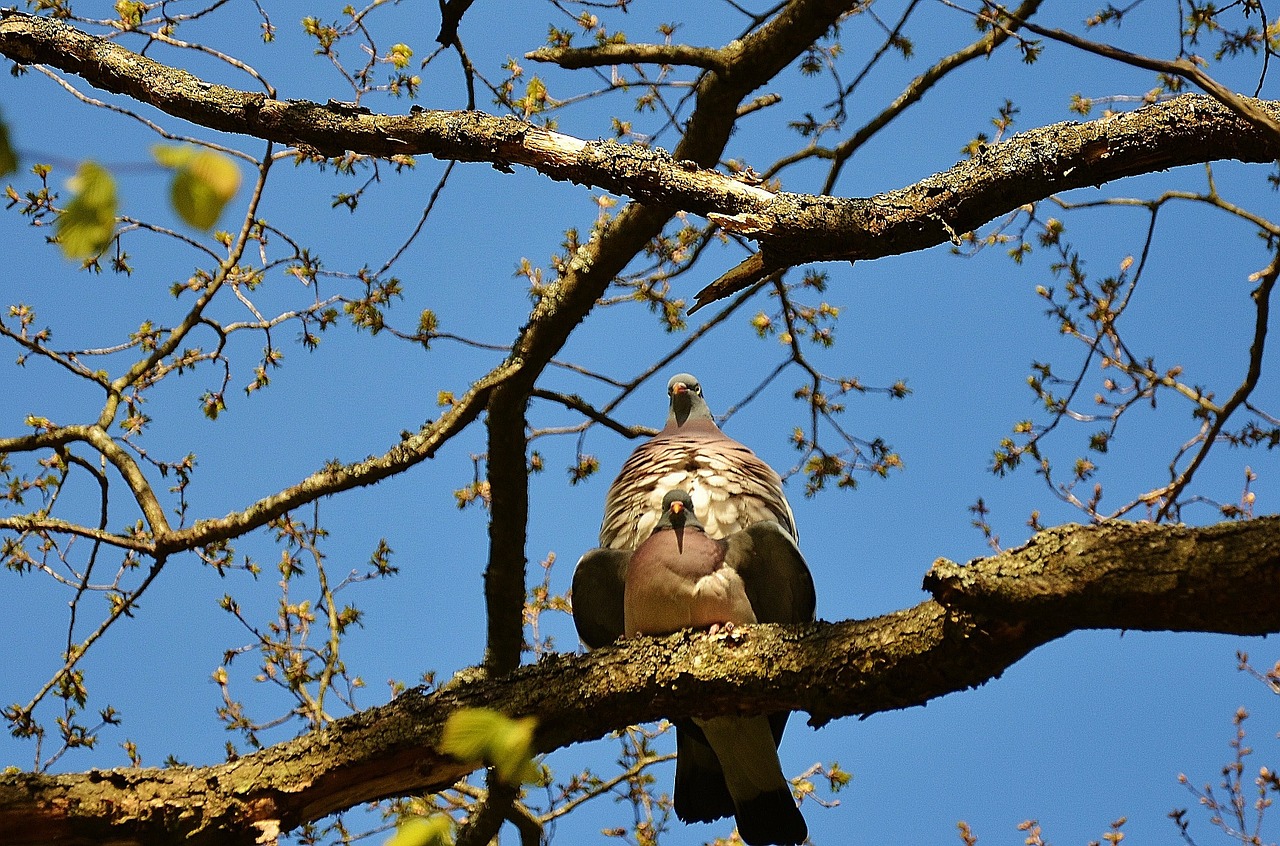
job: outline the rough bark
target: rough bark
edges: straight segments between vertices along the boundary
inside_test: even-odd
[[[319,731],[232,762],[204,768],[124,769],[55,776],[24,774],[0,776],[0,841],[12,846],[42,843],[252,843],[327,814],[378,798],[443,789],[475,767],[440,754],[437,745],[444,719],[459,707],[488,706],[512,715],[538,715],[537,747],[543,752],[590,740],[627,725],[663,718],[802,709],[816,726],[835,718],[908,707],[986,683],[1034,649],[1074,630],[1100,628],[1216,632],[1251,635],[1280,632],[1280,516],[1199,528],[1124,523],[1060,527],[1041,533],[1025,546],[963,566],[939,559],[924,580],[935,599],[874,619],[793,627],[757,626],[713,636],[688,631],[663,639],[639,638],[586,655],[558,655],[494,680],[478,675],[431,693],[418,689]]]
[[[380,157],[424,154],[444,159],[528,166],[552,178],[598,187],[645,202],[703,215],[759,244],[765,272],[813,261],[873,259],[922,249],[949,241],[1005,213],[1058,192],[1179,166],[1230,159],[1264,164],[1280,157],[1274,135],[1206,95],[1186,95],[1138,110],[1085,123],[1065,122],[1023,132],[918,183],[868,198],[844,198],[771,192],[706,168],[715,161],[610,141],[585,141],[508,118],[473,112],[419,110],[407,115],[372,114],[336,104],[273,100],[263,94],[212,84],[51,19],[6,10],[0,20],[0,53],[20,62],[45,64],[78,75],[97,88],[125,95],[201,126],[311,148],[331,157],[349,151]],[[735,120],[737,103],[766,79],[780,56],[795,55],[765,40],[774,34],[763,30],[752,41],[719,51],[735,72],[715,75],[714,97],[733,102],[735,110],[709,108],[689,122],[689,135],[698,136],[701,119]],[[1280,103],[1238,98],[1258,113],[1280,122]],[[699,304],[732,294],[734,287],[703,292]],[[788,41],[811,44],[810,26]]]

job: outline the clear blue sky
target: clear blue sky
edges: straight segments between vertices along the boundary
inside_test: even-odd
[[[1275,696],[1235,669],[1235,650],[1248,649],[1262,667],[1276,661],[1274,640],[1103,631],[1073,634],[1032,654],[993,683],[906,711],[838,721],[815,733],[794,716],[782,752],[789,773],[835,759],[855,777],[833,810],[804,805],[814,844],[948,842],[966,819],[984,843],[1021,841],[1017,823],[1036,817],[1053,843],[1099,840],[1112,820],[1127,815],[1130,843],[1174,840],[1168,810],[1195,804],[1176,778],[1217,782],[1238,706],[1253,711],[1249,775],[1277,763]],[[905,471],[805,500],[798,478],[788,487],[825,620],[870,617],[921,602],[920,579],[937,556],[964,561],[989,552],[967,508],[983,496],[1006,546],[1021,543],[1033,508],[1046,525],[1082,520],[1027,471],[999,480],[987,471],[992,450],[1015,422],[1038,413],[1025,379],[1035,359],[1074,370],[1083,350],[1059,339],[1034,286],[1051,283],[1043,253],[1020,269],[996,250],[965,260],[942,248],[855,266],[831,265],[828,301],[842,309],[835,350],[813,354],[820,367],[880,386],[907,379],[910,399],[851,398],[844,425],[859,437],[885,437],[903,456]],[[243,396],[260,338],[237,340],[228,412],[215,423],[201,417],[197,398],[222,380],[210,367],[159,388],[149,405],[148,449],[169,459],[196,451],[199,471],[189,497],[194,517],[217,517],[298,480],[332,457],[349,461],[382,451],[437,412],[437,391],[461,392],[499,357],[440,342],[432,352],[340,327],[308,354],[287,327],[278,339],[287,355],[269,390]],[[455,509],[452,490],[468,483],[484,432],[476,426],[430,461],[391,481],[319,503],[333,574],[359,567],[384,536],[402,572],[392,582],[356,585],[347,595],[367,616],[345,645],[347,667],[367,681],[362,706],[387,701],[386,679],[412,681],[427,668],[445,676],[482,658],[485,514]],[[70,754],[59,766],[75,770],[126,764],[118,743],[129,737],[152,766],[171,753],[192,764],[221,761],[226,734],[213,715],[220,696],[209,675],[246,634],[216,603],[229,591],[264,625],[276,602],[273,544],[260,534],[235,545],[262,558],[264,576],[219,578],[191,555],[171,562],[135,617],[110,633],[86,662],[93,709],[111,703],[125,720],[93,753]],[[567,226],[589,229],[600,192],[477,164],[458,167],[426,231],[395,267],[406,293],[390,317],[411,331],[422,307],[436,310],[443,330],[508,344],[527,313],[526,286],[512,274],[522,256],[544,267]],[[1006,49],[949,77],[849,163],[835,193],[859,197],[902,186],[950,166],[1008,98],[1020,108],[1015,130],[1071,119],[1069,97],[1145,93],[1152,77],[1050,44],[1032,67]],[[1128,320],[1160,365],[1185,364],[1189,380],[1229,392],[1243,375],[1250,317],[1248,274],[1266,265],[1265,249],[1243,226],[1190,206],[1169,209]],[[171,323],[182,310],[167,290],[190,273],[198,257],[154,239],[132,240],[133,276],[79,274],[13,212],[0,216],[0,305],[31,303],[60,348],[110,346],[145,319]],[[0,78],[0,105],[24,164],[51,161],[58,187],[82,157],[117,169],[125,213],[172,224],[163,174],[144,165],[155,136],[135,122],[78,103],[42,74]],[[281,162],[261,214],[319,252],[334,271],[381,266],[411,230],[444,164],[423,158],[415,173],[383,179],[354,215],[330,208],[330,197],[358,180]],[[554,552],[553,587],[566,590],[575,559],[594,543],[606,486],[635,444],[597,428],[585,441],[603,469],[585,485],[567,485],[573,438],[539,439],[548,470],[533,480],[529,567]],[[273,10],[279,43],[263,50],[250,22],[238,33],[229,22],[252,7],[229,7],[185,34],[247,57],[287,98],[350,99],[341,79],[305,42],[298,21],[305,13],[334,18],[337,5]],[[66,591],[41,574],[4,574],[0,602],[9,641],[0,699],[23,702],[57,666],[66,634]],[[1160,483],[1175,449],[1195,432],[1186,406],[1166,399],[1122,428],[1100,476],[1114,504]],[[762,303],[750,306],[671,368],[696,373],[715,412],[739,402],[783,354],[774,340],[758,341],[745,321]],[[676,344],[640,306],[593,314],[559,357],[625,379]],[[99,397],[38,360],[16,368],[12,346],[0,359],[0,436],[18,435],[29,412],[65,422],[96,418]],[[914,74],[976,36],[960,11],[926,3],[912,29],[916,58],[885,60],[852,99],[852,126],[878,111]],[[478,2],[461,30],[475,65],[496,81],[502,60],[538,47],[555,12],[548,4]],[[743,121],[726,154],[762,168],[798,143],[784,124],[830,100],[830,82],[787,72],[768,88],[785,102]],[[792,369],[725,427],[783,472],[796,460],[786,436],[805,416],[790,394],[804,380]],[[1108,275],[1140,249],[1148,220],[1141,211],[1076,212],[1065,219],[1093,274]],[[634,41],[653,39],[656,22],[684,18],[678,39],[719,45],[741,25],[716,2],[675,10],[639,3],[618,23]],[[1252,463],[1259,514],[1277,511],[1276,456],[1219,451],[1202,472],[1203,493],[1233,502]],[[1178,18],[1165,4],[1146,6],[1100,37],[1133,50],[1174,56]],[[436,33],[435,4],[406,4],[371,16],[381,49],[401,40],[425,57]],[[1223,163],[1213,169],[1224,196],[1264,214],[1276,208],[1262,168]],[[1203,169],[1191,168],[1078,192],[1074,200],[1203,189]],[[587,139],[608,135],[608,115],[632,116],[624,94],[561,113],[559,130]],[[628,823],[629,810],[606,799],[558,824],[559,843],[585,842],[598,828]],[[455,109],[464,105],[456,64],[445,56],[423,71],[422,106]],[[665,413],[664,372],[618,410],[624,422],[659,425]],[[588,761],[606,772],[615,747],[607,739],[554,754],[548,763],[565,776]],[[234,665],[235,690],[263,717],[287,706],[252,681],[250,655]],[[264,312],[301,305],[310,294],[278,270],[258,296]],[[599,383],[553,368],[542,383],[603,404],[613,395]],[[709,256],[677,288],[686,297],[743,256],[729,248]],[[845,52],[862,57],[881,38],[864,17],[845,24]],[[701,843],[731,829],[673,825],[663,844]],[[31,745],[0,737],[0,765],[30,766]],[[1054,453],[1067,463],[1096,425],[1066,430]],[[1251,94],[1261,62],[1238,62],[1225,81]],[[788,171],[786,190],[817,191],[823,170]],[[563,410],[535,402],[530,417],[539,426],[574,422]],[[570,619],[546,621],[563,651],[577,648]],[[564,98],[591,85],[552,73],[551,95]],[[207,78],[247,87],[245,80],[202,61]],[[1206,815],[1192,811],[1192,836],[1211,844]],[[1264,406],[1280,395],[1273,375],[1256,396]],[[1049,11],[1047,23],[1075,26],[1072,10]],[[374,110],[406,111],[410,102],[372,99]],[[147,113],[175,133],[192,131],[178,120]],[[26,172],[8,179],[20,191],[36,187]],[[257,155],[259,141],[222,139]],[[243,208],[243,193],[228,211],[224,226]],[[218,314],[245,318],[231,300]],[[1186,519],[1213,522],[1207,506]],[[112,525],[133,519],[121,504]],[[1270,79],[1261,96],[1280,96]]]

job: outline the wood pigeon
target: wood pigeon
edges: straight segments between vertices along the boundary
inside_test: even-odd
[[[665,635],[685,627],[720,629],[736,624],[805,622],[814,619],[816,599],[811,575],[788,529],[773,520],[757,522],[722,539],[712,538],[696,516],[693,497],[685,490],[672,490],[663,496],[662,511],[652,534],[633,551],[603,548],[590,551],[578,562],[573,579],[574,620],[581,638],[591,648],[607,645],[623,634]],[[684,822],[706,822],[735,815],[739,832],[746,844],[801,844],[807,837],[807,826],[793,798],[776,751],[788,716],[785,712],[763,717],[722,717],[677,721],[677,765],[674,798],[676,814]]]
[[[720,539],[760,521],[776,521],[793,539],[798,540],[793,512],[783,492],[780,476],[745,445],[725,435],[715,424],[696,377],[679,373],[668,381],[670,409],[664,429],[634,451],[607,492],[599,547],[632,551],[651,535],[662,513],[664,496],[673,489],[686,490],[693,500],[695,514],[709,536]]]

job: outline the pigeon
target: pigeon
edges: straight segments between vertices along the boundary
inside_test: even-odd
[[[764,520],[776,522],[798,543],[794,515],[783,491],[780,476],[747,447],[724,434],[715,424],[696,377],[682,373],[669,379],[670,410],[663,430],[633,451],[607,493],[599,547],[632,551],[651,535],[661,516],[664,496],[673,489],[685,490],[691,495],[698,520],[711,538],[721,538]]]
[[[578,562],[573,579],[574,620],[581,638],[591,648],[607,645],[621,635],[665,635],[683,628],[727,629],[740,624],[805,622],[814,619],[816,601],[812,578],[789,530],[773,520],[757,522],[722,539],[712,538],[696,515],[692,495],[679,489],[664,494],[661,514],[651,535],[633,551],[603,548],[590,551]],[[776,751],[788,716],[785,712],[764,717],[722,717],[677,721],[677,764],[674,797],[676,815],[685,822],[708,822],[735,815],[741,837],[749,846],[794,846],[807,839],[807,826],[794,801]]]

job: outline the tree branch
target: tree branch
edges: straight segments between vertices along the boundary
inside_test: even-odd
[[[863,200],[781,193],[749,213],[750,230],[738,225],[737,231],[758,241],[770,266],[792,266],[810,261],[871,259],[928,248],[946,242],[1018,207],[1067,190],[1099,185],[1117,179],[1194,163],[1228,159],[1268,164],[1280,154],[1280,144],[1206,95],[1185,95],[1163,103],[1086,123],[1066,122],[1033,129],[981,150],[976,156],[917,183]],[[697,294],[695,308],[729,295],[740,288],[731,280],[714,282]],[[1280,103],[1249,99],[1252,106],[1280,120]]]
[[[435,40],[440,44],[446,46],[457,43],[457,32],[462,18],[475,0],[440,0],[441,20],[441,26]]]
[[[531,393],[532,397],[558,403],[569,409],[579,412],[591,420],[629,439],[641,437],[650,437],[657,434],[658,430],[648,426],[628,426],[592,406],[576,394],[568,394],[535,388]]]
[[[1031,32],[1107,59],[1164,74],[1180,77],[1192,82],[1268,136],[1273,146],[1280,145],[1280,120],[1264,109],[1260,109],[1251,98],[1242,97],[1221,84],[1189,59],[1164,60],[1133,53],[1113,46],[1084,39],[1063,30],[1043,27],[1025,20],[1020,11],[1010,12],[996,5],[1002,14],[1008,16],[1015,25],[1019,25]]]
[[[711,191],[730,207],[771,197],[769,192],[651,151],[610,141],[588,142],[538,128],[512,117],[498,118],[478,112],[418,110],[409,115],[369,114],[300,100],[278,101],[264,95],[209,83],[187,72],[161,64],[113,42],[90,35],[54,19],[33,16],[11,10],[0,10],[0,53],[18,62],[46,64],[78,75],[97,88],[128,96],[203,127],[309,147],[331,157],[350,151],[380,157],[427,154],[441,159],[531,166],[555,179],[578,181],[654,202]],[[638,192],[627,187],[633,183],[646,186]]]
[[[149,541],[129,536],[115,534],[102,529],[69,522],[58,518],[29,515],[0,516],[0,530],[7,530],[19,533],[62,534],[83,537],[112,546],[148,555],[154,553],[154,545]]]
[[[798,18],[840,3],[798,2],[732,49],[733,74],[708,74],[699,85],[698,104],[675,155],[610,141],[587,142],[520,122],[473,112],[419,111],[408,116],[352,113],[304,101],[281,101],[209,83],[53,20],[7,11],[0,20],[0,52],[20,62],[43,62],[77,74],[98,87],[124,94],[210,128],[309,146],[333,156],[348,150],[375,156],[427,154],[444,159],[527,165],[552,178],[588,184],[667,208],[746,221],[736,228],[759,243],[769,267],[780,268],[816,261],[870,259],[923,249],[952,239],[1020,206],[1059,192],[1183,165],[1227,159],[1264,163],[1280,157],[1276,136],[1204,95],[1191,95],[1083,124],[1061,123],[1021,133],[944,172],[872,198],[839,198],[770,192],[710,170],[726,140],[741,100],[795,55],[781,48],[801,50],[823,31],[824,21]],[[1280,103],[1237,97],[1253,113],[1280,122]],[[706,288],[697,297],[699,306],[739,290],[728,282]]]
[[[388,703],[232,762],[203,768],[121,769],[70,775],[0,775],[0,833],[8,846],[48,842],[87,843],[251,843],[262,831],[285,830],[345,808],[387,796],[443,790],[475,766],[445,757],[437,746],[445,719],[458,708],[485,706],[513,715],[538,714],[537,747],[544,752],[597,738],[627,725],[667,718],[806,710],[813,726],[838,718],[903,708],[989,682],[1034,649],[1072,631],[1097,628],[1217,632],[1252,635],[1280,632],[1280,516],[1200,528],[1115,522],[1048,529],[1020,548],[962,566],[939,559],[924,580],[937,599],[871,620],[787,627],[753,626],[714,636],[688,630],[664,639],[637,638],[585,655],[557,655],[498,679],[478,677],[429,693],[417,688]]]
[[[466,428],[483,410],[494,387],[509,378],[519,365],[505,363],[479,380],[453,404],[443,417],[427,425],[383,454],[355,463],[329,465],[289,488],[257,501],[244,509],[221,518],[199,521],[189,528],[171,531],[155,540],[155,550],[165,553],[198,548],[216,542],[239,536],[267,524],[272,519],[321,497],[372,484],[394,475],[433,456],[438,449],[454,435]]]
[[[528,515],[528,483],[526,411],[529,387],[515,380],[493,391],[487,417],[487,476],[492,491],[489,527],[489,561],[484,574],[487,630],[487,641],[484,662],[485,669],[492,676],[505,675],[520,665],[524,634],[523,612],[526,595],[525,574],[526,562],[525,549]],[[491,810],[500,823],[505,806]],[[492,835],[473,842],[487,843]],[[513,794],[505,800],[509,806]]]
[[[954,70],[975,59],[988,57],[1013,34],[1019,23],[1035,14],[1043,0],[1025,0],[1014,13],[1012,26],[993,26],[973,43],[943,58],[912,80],[896,99],[848,138],[835,147],[830,153],[833,160],[821,192],[826,195],[831,192],[840,173],[852,155],[877,133],[922,98],[934,86]]]
[[[651,64],[686,65],[724,72],[730,69],[722,50],[681,44],[633,44],[609,44],[584,48],[558,48],[544,47],[525,54],[525,58],[534,61],[553,63],[565,69],[577,69],[625,64]]]
[[[1227,422],[1236,411],[1246,403],[1256,388],[1261,377],[1269,324],[1271,297],[1280,274],[1280,252],[1267,268],[1258,275],[1260,283],[1251,296],[1255,303],[1254,333],[1249,352],[1249,362],[1245,378],[1224,404],[1212,414],[1211,422],[1206,421],[1202,442],[1191,461],[1167,486],[1150,494],[1153,501],[1158,497],[1163,498],[1156,515],[1157,519],[1166,519],[1177,504],[1180,494],[1184,491],[1218,439]]]

